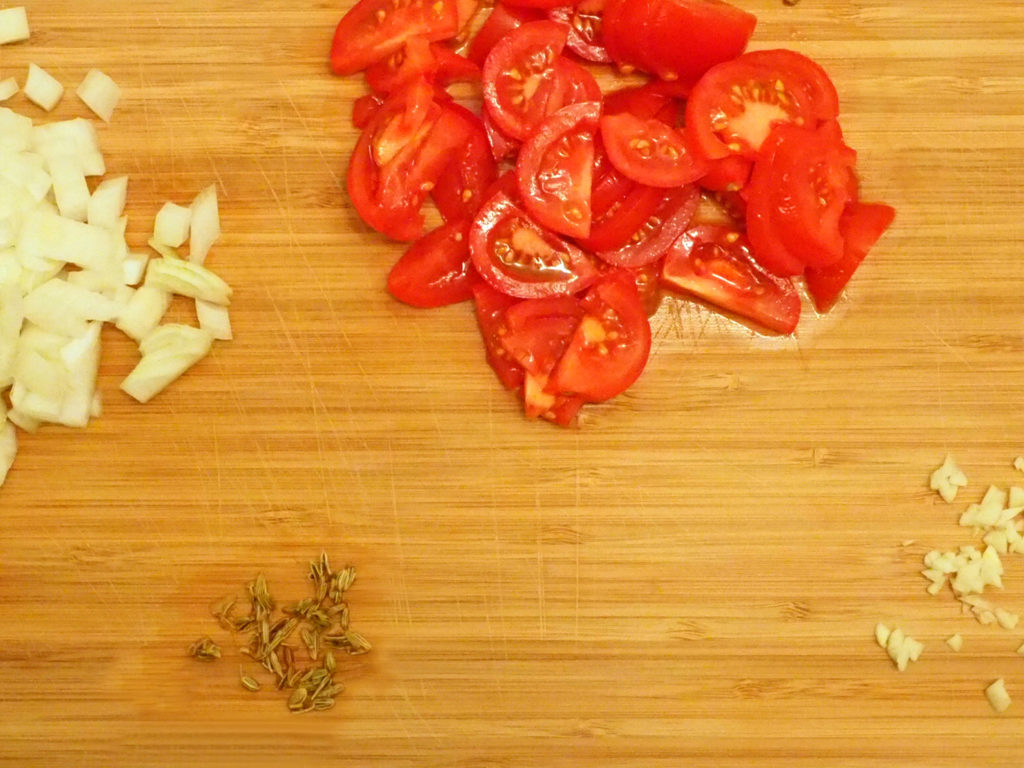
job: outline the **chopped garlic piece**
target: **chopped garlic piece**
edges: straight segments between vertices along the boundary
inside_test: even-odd
[[[875,630],[875,638],[880,647],[886,648],[891,631],[885,624],[877,623]]]
[[[1014,459],[1013,467],[1019,471],[1024,472],[1024,456],[1019,456]]]
[[[963,646],[963,640],[960,634],[954,634],[946,640],[947,645],[955,652],[959,652]]]
[[[958,489],[967,485],[968,481],[964,473],[960,470],[951,454],[947,454],[943,464],[933,472],[930,478],[930,488],[938,492],[947,503],[952,503],[955,499]]]
[[[1017,652],[1017,654],[1022,655],[1024,655],[1024,644],[1022,644],[1018,647]]]
[[[1015,628],[1019,621],[1019,616],[1004,609],[1000,608],[996,608],[994,613],[996,620],[1002,628],[1010,630]]]
[[[985,691],[986,696],[993,709],[1000,713],[1006,711],[1012,703],[1012,701],[1005,687],[1004,679],[1000,678],[988,686]]]
[[[877,643],[885,649],[890,658],[894,663],[899,671],[905,671],[909,663],[918,660],[924,648],[924,644],[906,635],[899,626],[891,630],[880,622],[875,629],[875,638]]]

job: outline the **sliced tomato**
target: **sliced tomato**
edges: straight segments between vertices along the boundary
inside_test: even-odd
[[[662,275],[662,282],[672,288],[698,297],[729,313],[751,320],[769,330],[784,334],[791,334],[798,324],[801,308],[800,296],[789,279],[775,276],[754,262],[749,244],[741,232],[731,228],[704,225],[689,229],[673,245],[665,259]]]
[[[527,139],[548,115],[563,105],[560,100],[557,62],[565,45],[567,32],[563,25],[544,20],[525,24],[509,33],[497,43],[488,55],[483,68],[483,92],[485,108],[494,122],[505,134],[521,141]]]
[[[547,296],[572,294],[584,289],[597,278],[597,270],[589,257],[582,251],[535,223],[522,208],[500,192],[484,205],[475,219],[470,231],[470,247],[473,263],[480,275],[496,289],[520,298],[539,298]]]
[[[543,19],[544,15],[541,11],[534,9],[512,7],[500,2],[494,5],[493,9],[480,29],[473,39],[467,55],[470,60],[482,67],[488,55],[495,45],[510,32],[526,23]]]
[[[662,299],[662,292],[660,282],[660,278],[663,261],[659,259],[651,263],[635,268],[629,269],[607,265],[604,274],[617,271],[625,273],[633,281],[643,304],[648,317],[652,317],[659,309]]]
[[[506,330],[500,340],[505,351],[530,375],[548,377],[563,354],[584,313],[582,302],[576,296],[557,296],[545,298],[524,300],[513,305],[506,310],[504,320]]]
[[[461,150],[454,152],[448,164],[438,177],[431,196],[445,220],[450,222],[473,217],[485,200],[487,191],[498,177],[497,165],[492,155],[489,141],[483,123],[478,116],[458,104],[452,102],[445,105],[442,109],[451,111],[455,117],[461,119],[465,126],[467,142]]]
[[[633,280],[625,273],[617,272],[608,275],[588,290],[582,300],[585,313],[548,383],[548,390],[578,397],[590,402],[600,402],[616,396],[633,384],[645,367],[651,349],[651,330],[644,306]]]
[[[592,215],[600,218],[605,217],[613,206],[619,206],[638,185],[615,169],[607,159],[598,135],[595,144],[595,159],[592,186],[591,201]]]
[[[504,387],[510,390],[516,390],[522,387],[524,382],[524,369],[508,355],[501,343],[501,338],[507,331],[504,321],[505,310],[520,301],[493,288],[485,282],[479,281],[472,286],[475,312],[485,349],[486,359]]]
[[[853,202],[846,209],[840,219],[840,230],[844,239],[844,254],[842,259],[827,268],[808,268],[805,274],[806,285],[818,311],[824,313],[832,308],[857,268],[894,220],[895,210],[886,204]]]
[[[688,184],[703,176],[706,171],[706,162],[691,151],[683,135],[656,118],[643,119],[629,112],[605,116],[600,121],[602,141],[612,163],[622,174],[640,183],[656,187],[676,187]]]
[[[499,162],[511,158],[518,152],[521,145],[520,141],[509,136],[496,126],[485,109],[482,115],[482,119],[494,159]]]
[[[375,93],[371,93],[358,98],[353,104],[352,115],[352,122],[354,127],[361,130],[365,129],[370,123],[384,101],[383,97]]]
[[[476,277],[469,258],[468,239],[469,220],[444,225],[427,234],[408,249],[392,268],[388,276],[387,287],[392,296],[402,302],[418,308],[434,308],[472,299],[472,285]]]
[[[480,81],[482,74],[480,67],[476,63],[454,51],[446,45],[432,42],[431,49],[437,64],[437,69],[433,79],[438,85],[445,86],[459,82],[476,82]]]
[[[431,80],[437,68],[437,62],[432,52],[430,40],[422,36],[414,36],[407,39],[403,46],[383,59],[371,65],[366,69],[365,76],[368,84],[376,93],[387,94],[420,78]]]
[[[855,188],[852,178],[856,154],[843,143],[838,123],[830,121],[815,129],[804,128],[791,124],[781,124],[775,127],[755,165],[754,174],[758,176],[758,195],[752,189],[748,204],[748,222],[751,209],[768,224],[770,235],[801,263],[808,266],[823,267],[838,261],[843,255],[843,238],[839,228],[839,220]],[[758,240],[763,233],[750,230],[756,253],[760,258],[763,243]]]
[[[732,192],[717,192],[702,189],[699,203],[691,221],[691,227],[708,224],[717,226],[726,227],[740,231],[745,231],[746,211],[746,203],[738,193]]]
[[[412,37],[421,36],[430,41],[444,40],[455,36],[458,30],[458,11],[455,0],[437,0],[433,2],[396,2],[392,0],[360,0],[340,21],[336,28],[330,52],[330,63],[333,71],[339,75],[353,74],[376,62],[383,60],[400,49]]]
[[[556,62],[558,85],[557,96],[553,96],[549,109],[554,109],[555,105],[565,106],[569,104],[591,101],[601,102],[604,97],[599,85],[590,71],[574,61],[564,56],[560,56]]]
[[[590,236],[579,243],[586,249],[598,253],[612,251],[627,246],[633,238],[655,215],[662,203],[665,196],[665,190],[638,184],[629,180],[632,185],[621,199],[615,200],[607,207],[602,210],[596,207],[595,199],[603,204],[605,198],[603,193],[604,183],[599,183],[592,198],[593,215]]]
[[[420,209],[428,193],[458,147],[464,145],[467,139],[464,125],[429,99],[426,103],[406,91],[394,95],[379,108],[358,141],[350,162],[347,181],[348,192],[356,210],[367,224],[393,239],[407,241],[418,239],[423,232],[423,218]]]
[[[602,12],[564,5],[550,10],[548,16],[551,20],[564,24],[569,28],[567,43],[567,48],[582,59],[597,63],[608,63],[612,61],[604,45],[602,26]]]
[[[575,420],[585,401],[579,397],[549,391],[549,377],[526,373],[522,393],[525,415],[529,418],[541,418],[563,426],[570,426]]]
[[[663,94],[647,85],[622,88],[606,94],[602,113],[607,116],[628,113],[645,120],[661,116],[666,117],[674,115],[675,109],[673,97]]]
[[[770,49],[746,52],[744,56],[748,61],[784,76],[791,82],[797,83],[809,98],[809,110],[820,122],[838,118],[840,108],[838,95],[835,85],[822,66],[808,57],[795,51],[787,49]]]
[[[501,0],[506,4],[519,7],[546,10],[554,8],[561,4],[565,0]]]
[[[663,80],[693,82],[712,66],[734,58],[743,52],[754,30],[756,19],[753,15],[719,0],[607,0],[603,21],[603,32],[608,53],[620,66],[633,67],[654,73]]]
[[[594,139],[601,107],[600,102],[584,102],[565,107],[546,119],[523,146],[517,161],[516,170],[521,199],[526,209],[538,223],[560,234],[583,238],[589,235],[591,223],[591,191],[594,160]]]
[[[834,119],[838,114],[838,102],[833,84],[817,64],[795,52],[757,50],[713,67],[695,86],[686,107],[686,131],[694,146],[709,158],[722,158],[736,154],[753,159],[775,125],[786,122],[814,129],[822,121]]]
[[[731,155],[726,157],[714,160],[706,161],[706,171],[699,181],[701,187],[712,191],[731,192],[739,191],[746,186],[750,176],[753,161],[739,155]]]
[[[595,254],[604,262],[615,266],[637,268],[654,262],[666,254],[672,244],[688,227],[695,211],[700,197],[698,189],[693,185],[661,191],[661,201],[654,213],[635,230],[626,244],[618,249],[600,251]]]

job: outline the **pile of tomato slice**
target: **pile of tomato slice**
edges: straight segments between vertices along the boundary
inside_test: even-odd
[[[894,219],[892,207],[859,201],[856,154],[843,140],[836,89],[821,65],[789,49],[744,52],[757,22],[751,14],[719,0],[498,0],[492,8],[478,8],[478,0],[361,0],[339,22],[331,50],[331,68],[341,76],[363,71],[371,91],[353,105],[353,121],[362,132],[350,162],[347,181],[351,202],[366,224],[393,240],[412,243],[388,274],[388,289],[397,300],[422,308],[473,301],[489,362],[504,386],[520,395],[527,415],[571,425],[583,404],[605,401],[625,391],[643,371],[651,349],[650,317],[657,309],[662,289],[697,300],[769,334],[793,334],[803,304],[794,277],[802,280],[818,312],[828,312],[863,259]],[[624,72],[650,75],[644,83],[603,93],[590,70],[611,63]],[[480,113],[457,102],[446,88],[457,82],[477,84]],[[423,209],[430,197],[445,223],[426,233]]]

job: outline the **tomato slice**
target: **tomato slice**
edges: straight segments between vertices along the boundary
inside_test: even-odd
[[[590,101],[599,103],[603,98],[603,94],[594,76],[584,67],[563,55],[556,60],[556,66],[558,81],[557,95],[553,95],[549,109],[554,109],[556,104],[563,106],[570,104]]]
[[[484,205],[475,219],[470,231],[470,247],[473,263],[480,275],[495,288],[518,298],[539,298],[547,296],[572,294],[584,289],[597,278],[597,269],[584,252],[535,223],[526,212],[504,194],[499,193]]]
[[[468,243],[469,220],[443,225],[427,234],[408,249],[392,268],[388,276],[387,287],[392,296],[402,302],[418,308],[434,308],[472,299],[472,285],[477,278],[470,262]]]
[[[698,182],[702,188],[714,191],[735,192],[746,186],[750,176],[753,161],[739,155],[730,155],[723,158],[712,160],[706,162],[706,171]]]
[[[390,0],[361,0],[338,21],[330,52],[331,69],[338,75],[352,74],[395,53],[412,37],[422,36],[431,42],[453,37],[458,32],[458,10],[454,0],[415,3]]]
[[[584,102],[563,108],[544,121],[522,148],[516,166],[517,177],[521,199],[526,209],[538,223],[560,234],[584,238],[589,234],[591,223],[591,191],[594,160],[594,139],[601,107],[600,102]]]
[[[501,129],[496,126],[485,108],[482,114],[482,119],[494,159],[499,162],[507,159],[517,154],[521,145],[521,142],[505,134]]]
[[[544,20],[525,24],[509,33],[497,43],[488,55],[483,68],[483,94],[485,107],[496,126],[510,137],[525,141],[548,115],[563,105],[558,97],[559,85],[557,62],[566,42],[567,30],[563,25]]]
[[[561,4],[565,0],[501,0],[506,4],[520,7],[546,10],[554,8]]]
[[[656,187],[676,187],[691,183],[706,173],[706,162],[691,151],[683,135],[656,118],[643,119],[628,112],[603,116],[600,121],[602,141],[613,165],[624,175],[640,183]]]
[[[614,200],[611,205],[601,210],[594,201],[594,197],[603,204],[605,196],[603,182],[599,183],[592,198],[593,215],[590,236],[579,243],[587,250],[598,253],[612,251],[628,245],[633,238],[657,212],[665,196],[665,191],[660,189],[643,185],[627,180],[632,185],[621,199]]]
[[[358,98],[353,104],[352,115],[352,123],[355,128],[362,130],[368,126],[379,109],[384,102],[384,98],[376,93],[371,93]]]
[[[756,24],[756,17],[720,0],[608,0],[604,11],[603,30],[606,47],[614,61],[627,69],[633,67],[654,73],[663,80],[693,82],[712,66],[734,58],[743,52]]]
[[[466,218],[471,219],[486,199],[487,191],[498,177],[497,165],[492,155],[489,141],[481,118],[460,105],[452,102],[445,105],[442,109],[449,111],[465,125],[467,142],[460,151],[454,152],[448,164],[438,177],[431,196],[445,220],[450,222]]]
[[[454,51],[446,45],[433,42],[430,47],[437,65],[434,81],[439,85],[444,86],[459,82],[477,82],[481,80],[482,74],[480,67],[476,63]]]
[[[367,83],[376,93],[387,94],[419,78],[430,79],[436,70],[437,63],[431,49],[431,42],[424,36],[413,36],[408,39],[402,47],[367,68],[365,72]]]
[[[548,17],[552,20],[568,26],[567,48],[582,59],[597,63],[611,63],[611,58],[604,45],[602,26],[602,13],[584,8],[568,6],[561,6],[549,11]]]
[[[595,253],[604,263],[627,268],[637,268],[654,262],[666,254],[672,244],[688,227],[701,197],[696,186],[689,185],[684,187],[661,191],[661,200],[654,213],[633,232],[628,243],[618,249],[601,251]]]
[[[493,9],[473,39],[467,54],[469,59],[482,67],[488,55],[495,45],[510,32],[526,23],[541,20],[545,17],[541,11],[534,9],[512,7],[500,2],[494,5]]]
[[[628,113],[645,120],[662,116],[667,116],[675,111],[672,97],[659,92],[648,85],[617,89],[607,94],[604,101],[603,114],[607,116]]]
[[[522,387],[524,382],[524,369],[508,355],[501,343],[501,338],[507,331],[504,321],[505,310],[520,301],[493,288],[485,282],[479,281],[472,285],[472,291],[476,316],[485,348],[486,359],[504,387],[510,390],[516,390]]]
[[[645,367],[651,349],[651,329],[644,306],[633,280],[624,273],[614,272],[595,284],[582,299],[585,313],[548,383],[548,390],[578,397],[590,402],[601,402],[616,396],[633,384]]]
[[[840,230],[844,239],[844,254],[842,259],[833,265],[822,268],[808,268],[805,274],[806,284],[818,312],[825,313],[832,308],[855,271],[894,220],[895,210],[886,204],[853,202],[846,209],[840,219]]]
[[[791,334],[798,324],[801,308],[800,296],[789,279],[776,277],[755,263],[747,240],[739,231],[726,227],[704,225],[689,229],[673,245],[665,259],[662,275],[663,283],[674,289],[696,296],[728,312],[753,321],[769,330],[784,334]]]
[[[839,219],[851,197],[854,188],[851,179],[857,154],[843,143],[838,123],[830,121],[816,129],[802,128],[792,124],[779,124],[773,131],[762,156],[754,165],[764,165],[763,188],[768,194],[749,200],[749,208],[757,208],[770,223],[772,232],[782,245],[806,266],[822,267],[836,262],[843,256],[843,238],[839,228]]]
[[[800,54],[774,51],[761,51],[748,53],[712,68],[695,86],[686,107],[686,131],[694,146],[710,159],[722,158],[736,153],[753,160],[775,124],[788,123],[814,128],[823,120],[833,120],[838,113],[838,100],[831,82],[815,63]]]
[[[529,374],[536,376],[548,376],[562,356],[584,313],[583,306],[576,296],[557,296],[545,298],[524,300],[513,305],[506,310],[504,320],[506,330],[500,340],[505,351]]]

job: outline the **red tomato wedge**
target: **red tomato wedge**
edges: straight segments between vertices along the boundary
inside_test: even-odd
[[[706,162],[691,151],[683,135],[656,118],[643,119],[628,112],[603,116],[599,122],[603,144],[613,165],[625,176],[645,185],[665,188],[682,186],[698,179],[704,175],[707,169]]]
[[[666,254],[672,244],[688,227],[701,197],[697,188],[691,185],[669,190],[659,190],[661,196],[660,203],[651,216],[642,223],[632,234],[627,244],[617,249],[600,251],[596,254],[604,263],[627,268],[637,268],[654,262]]]
[[[526,8],[541,9],[545,10],[554,8],[561,4],[565,0],[502,0],[502,2],[508,5]]]
[[[337,75],[353,74],[396,52],[412,37],[421,36],[430,41],[444,40],[455,36],[458,30],[458,10],[454,0],[440,0],[418,3],[389,0],[360,0],[340,21],[336,28],[330,52],[330,66]]]
[[[480,275],[496,289],[518,298],[534,298],[572,294],[584,289],[598,277],[596,267],[584,252],[535,223],[521,207],[500,192],[485,204],[476,217],[470,231],[470,250],[473,263]]]
[[[524,369],[508,355],[501,343],[501,338],[507,331],[504,321],[505,311],[519,301],[493,288],[485,282],[479,281],[472,286],[472,291],[476,316],[485,348],[486,359],[504,387],[510,390],[520,389],[524,382]]]
[[[558,89],[549,106],[551,110],[570,104],[590,101],[599,102],[604,98],[599,85],[593,75],[585,68],[571,59],[561,56],[556,60],[556,66],[558,81]]]
[[[482,119],[494,159],[500,162],[516,155],[520,148],[521,142],[507,135],[495,125],[485,109],[482,114]]]
[[[646,311],[633,279],[625,273],[614,272],[595,284],[581,299],[585,312],[575,331],[572,339],[549,380],[548,390],[581,398],[589,402],[601,402],[616,396],[633,384],[645,367],[651,349],[651,331]]]
[[[541,11],[534,9],[512,7],[499,2],[495,5],[469,47],[467,55],[470,60],[482,67],[488,55],[495,45],[510,32],[526,23],[543,19],[544,15]]]
[[[612,61],[604,45],[601,12],[578,7],[563,6],[554,8],[549,12],[548,17],[552,20],[566,25],[569,29],[567,41],[567,48],[582,59],[597,63],[608,63]]]
[[[442,108],[464,123],[467,140],[465,145],[453,154],[445,168],[438,177],[430,194],[445,220],[450,222],[462,219],[472,219],[487,197],[487,192],[498,176],[497,165],[492,155],[489,140],[483,124],[479,117],[460,105],[452,102]]]
[[[628,180],[631,185],[620,199],[613,199],[610,205],[604,207],[603,189],[605,181],[600,182],[592,195],[593,215],[590,236],[579,242],[583,247],[595,253],[609,252],[629,245],[631,241],[655,215],[664,200],[665,190],[637,184]],[[601,203],[603,207],[598,207],[596,200]]]
[[[842,259],[829,267],[819,268],[808,268],[805,274],[806,285],[819,313],[828,312],[835,304],[849,280],[869,252],[893,222],[896,213],[892,207],[883,204],[854,202],[847,207],[840,219],[840,230],[844,238],[844,254]]]
[[[608,53],[620,66],[635,67],[650,72],[667,81],[694,81],[714,65],[734,58],[743,52],[756,24],[756,18],[747,12],[719,0],[607,0],[603,18],[603,33]]]
[[[690,229],[674,243],[665,259],[661,281],[669,287],[698,297],[730,313],[751,320],[769,330],[784,334],[791,334],[798,324],[801,308],[800,296],[790,280],[772,275],[754,262],[749,244],[741,233],[731,228],[705,225]]]
[[[497,127],[508,136],[525,141],[547,116],[561,106],[557,62],[566,42],[567,32],[565,26],[549,21],[538,21],[524,24],[508,34],[497,43],[488,55],[483,68],[483,93],[485,108]]]
[[[573,296],[558,296],[546,298],[524,300],[508,308],[504,315],[505,330],[500,340],[504,350],[529,374],[536,376],[548,376],[562,356],[585,311],[579,299]]]
[[[752,167],[752,161],[739,155],[731,155],[726,157],[714,160],[706,161],[706,171],[699,181],[701,187],[712,191],[733,192],[743,189],[748,182]]]
[[[709,158],[722,158],[736,154],[753,159],[776,124],[787,123],[813,128],[822,121],[834,119],[838,114],[838,102],[834,86],[820,67],[812,61],[794,52],[776,51],[757,51],[715,66],[694,87],[686,106],[686,131],[693,145]]]
[[[676,107],[673,97],[660,92],[649,84],[643,86],[622,88],[608,93],[605,98],[603,112],[605,116],[616,115],[623,113],[628,113],[642,119],[658,118],[667,123],[673,123],[676,111]]]
[[[384,99],[381,95],[371,93],[358,98],[353,104],[352,115],[352,120],[353,126],[361,130],[365,129],[370,123],[384,101]]]
[[[523,146],[518,158],[516,169],[521,200],[526,209],[538,223],[558,233],[573,237],[586,238],[590,232],[591,218],[591,190],[594,159],[594,135],[597,130],[600,102],[584,102],[565,107],[546,119]]]
[[[433,308],[469,300],[472,296],[472,285],[478,279],[470,262],[468,242],[469,219],[441,226],[427,234],[408,249],[392,268],[388,276],[387,287],[392,296],[406,304],[421,308]]]

